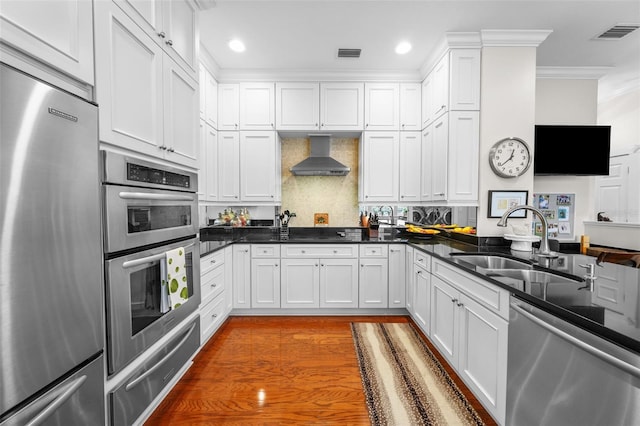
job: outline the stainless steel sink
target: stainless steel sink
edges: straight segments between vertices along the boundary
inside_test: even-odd
[[[576,278],[574,279],[553,273],[544,271],[525,269],[487,269],[484,273],[488,276],[494,276],[510,278],[528,283],[547,284],[579,284],[584,282],[580,279]]]
[[[451,259],[460,264],[465,263],[485,269],[501,270],[506,269],[511,270],[524,269],[528,270],[533,268],[532,264],[528,263],[525,261],[521,261],[497,255],[487,255],[463,253],[455,253],[451,255]]]

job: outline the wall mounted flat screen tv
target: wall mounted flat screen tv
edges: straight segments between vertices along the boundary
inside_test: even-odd
[[[610,142],[611,126],[603,125],[535,125],[534,157],[534,175],[565,175],[588,176],[609,175]]]

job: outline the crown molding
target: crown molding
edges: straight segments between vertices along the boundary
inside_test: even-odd
[[[613,69],[613,67],[562,67],[540,66],[536,68],[536,77],[540,79],[600,79]]]
[[[348,82],[377,81],[410,82],[421,82],[422,78],[417,70],[413,71],[377,71],[355,70],[293,70],[271,69],[254,70],[232,69],[222,69],[216,76],[219,83],[231,83],[251,81],[255,82],[262,81],[266,82],[279,81],[301,82],[336,81]]]
[[[552,30],[481,30],[482,47],[508,47],[512,46],[517,47],[538,47],[552,32]]]

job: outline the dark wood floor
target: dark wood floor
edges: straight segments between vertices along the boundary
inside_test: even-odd
[[[341,425],[370,425],[349,323],[354,322],[412,322],[408,317],[388,316],[365,317],[361,316],[301,317],[290,316],[286,317],[231,317],[199,352],[193,365],[144,425],[264,425],[268,424]],[[448,370],[480,413],[487,424],[496,424],[447,365]]]

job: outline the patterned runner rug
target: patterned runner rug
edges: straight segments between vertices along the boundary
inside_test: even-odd
[[[411,325],[407,323],[351,323],[351,327],[370,419],[372,425],[483,425],[484,423],[448,374]]]

